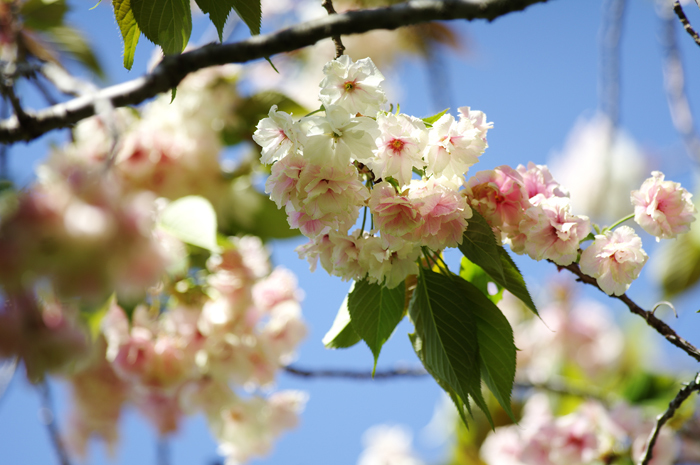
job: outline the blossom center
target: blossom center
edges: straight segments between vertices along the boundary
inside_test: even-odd
[[[392,151],[396,154],[402,152],[405,145],[405,143],[400,139],[394,139],[388,143],[388,145]]]
[[[355,81],[346,81],[344,84],[345,91],[348,92],[352,92],[356,89],[357,85],[356,85]]]

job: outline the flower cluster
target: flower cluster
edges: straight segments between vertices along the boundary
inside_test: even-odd
[[[297,120],[273,106],[268,116],[258,124],[254,139],[262,148],[261,162],[273,165],[265,188],[279,208],[286,208],[289,224],[310,238],[310,242],[298,249],[300,256],[307,258],[314,269],[318,260],[328,272],[346,280],[367,277],[370,281],[395,287],[409,275],[417,272],[416,261],[423,247],[438,250],[459,245],[472,212],[460,190],[465,174],[487,147],[486,134],[491,125],[483,113],[462,107],[458,119],[447,113],[426,121],[401,113],[390,113],[380,110],[386,99],[382,87],[383,76],[369,58],[354,62],[346,55],[325,65],[319,96],[324,114],[312,114]],[[350,231],[358,222],[363,208],[362,227]],[[372,218],[367,226],[367,212]]]
[[[294,275],[280,267],[270,272],[267,254],[258,238],[250,237],[234,238],[230,247],[209,259],[203,282],[198,284],[186,279],[174,283],[165,312],[160,312],[158,303],[136,306],[130,321],[123,309],[114,302],[101,324],[105,342],[103,357],[96,363],[70,378],[74,387],[76,408],[73,412],[71,442],[78,451],[84,451],[88,436],[96,433],[109,442],[116,439],[116,421],[121,403],[132,402],[163,435],[176,431],[184,413],[203,412],[230,463],[238,463],[268,452],[275,437],[294,425],[305,398],[300,392],[278,392],[266,399],[261,397],[241,398],[229,385],[270,386],[279,367],[290,362],[295,349],[307,332],[301,318],[300,295]],[[107,409],[101,407],[105,392],[115,391],[116,407]],[[104,379],[114,380],[104,387]]]
[[[526,404],[520,424],[498,428],[486,438],[481,449],[481,457],[487,464],[510,465],[557,465],[561,464],[584,465],[606,463],[623,454],[632,457],[636,463],[642,456],[653,420],[644,418],[640,410],[622,403],[609,411],[599,402],[589,401],[582,404],[571,414],[559,417],[552,414],[547,397],[541,393],[531,397]],[[653,450],[653,465],[664,465],[673,463],[679,449],[676,439],[668,429],[663,429]]]

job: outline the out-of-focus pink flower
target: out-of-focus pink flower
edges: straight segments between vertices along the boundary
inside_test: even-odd
[[[587,236],[590,230],[590,223],[588,217],[572,215],[568,199],[561,197],[551,197],[547,199],[541,198],[536,202],[537,204],[526,211],[523,219],[520,224],[520,234],[524,235],[524,251],[532,258],[536,260],[549,259],[560,265],[569,265],[576,260],[580,241]],[[512,250],[517,253],[521,252],[519,246],[523,238],[518,238],[512,241]],[[541,193],[535,198],[543,196]]]
[[[691,200],[692,195],[678,183],[664,180],[664,174],[658,171],[654,171],[651,178],[645,179],[640,189],[631,192],[631,201],[634,208],[635,220],[646,232],[659,238],[669,239],[674,238],[679,234],[689,231],[690,225],[695,219],[696,209]]]
[[[324,65],[323,71],[326,76],[320,84],[321,89],[319,93],[320,100],[325,106],[336,105],[343,107],[347,112],[353,115],[358,113],[374,117],[381,107],[387,100],[381,84],[384,78],[370,58],[365,58],[353,63],[349,56],[343,55]]]
[[[363,436],[363,441],[365,448],[358,461],[358,465],[422,465],[423,463],[416,455],[412,448],[412,439],[408,430],[401,426],[375,425],[366,431]]]
[[[607,231],[602,235],[596,235],[593,243],[583,251],[580,261],[581,270],[586,274],[595,278],[601,289],[609,295],[621,295],[628,289],[630,285],[638,276],[648,257],[643,249],[641,240],[630,226],[621,226],[612,231]]]
[[[264,311],[268,311],[280,303],[290,300],[298,301],[303,298],[303,292],[298,289],[296,276],[289,270],[281,267],[278,267],[267,277],[257,282],[252,289],[253,300],[258,308]]]

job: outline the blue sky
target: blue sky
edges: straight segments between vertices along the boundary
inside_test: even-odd
[[[598,105],[599,51],[598,34],[602,5],[601,0],[557,0],[491,22],[455,23],[470,53],[459,55],[444,50],[441,56],[448,81],[444,96],[452,110],[465,105],[484,111],[495,124],[478,170],[505,164],[546,163],[553,152],[560,150],[578,117],[593,115]],[[355,463],[361,451],[361,434],[376,423],[405,424],[414,431],[419,452],[434,462],[445,452],[442,448],[428,447],[419,432],[429,422],[441,392],[431,379],[382,381],[304,380],[280,374],[278,387],[306,390],[311,396],[298,429],[282,437],[269,457],[254,463],[295,465],[336,463],[342,465]],[[621,126],[649,155],[649,165],[691,188],[697,164],[688,157],[670,119],[663,87],[660,38],[661,29],[651,0],[630,1],[624,22],[621,69]],[[293,249],[303,241],[296,239],[273,244],[275,262],[294,270],[307,297],[302,307],[311,332],[299,352],[298,365],[311,368],[345,368],[372,369],[372,355],[364,345],[341,351],[324,350],[321,340],[331,323],[349,285],[320,271],[311,274],[306,263],[298,259]],[[38,393],[18,375],[0,402],[0,464],[48,464],[56,462],[38,414]],[[75,7],[70,20],[85,30],[98,50],[111,84],[140,76],[150,56],[151,46],[143,39],[137,50],[134,69],[128,74],[121,66],[121,41],[107,1],[91,12],[85,1]],[[156,434],[135,411],[126,411],[120,430],[123,438],[112,463],[101,446],[93,445],[88,463],[155,464]],[[422,116],[441,110],[431,99],[430,86],[436,82],[420,59],[403,60],[391,75],[401,80],[402,94],[401,111]],[[171,441],[171,465],[210,465],[218,456],[203,419],[195,416]],[[46,154],[49,143],[63,143],[66,134],[55,132],[30,145],[20,144],[12,148],[10,169],[18,180],[30,180],[32,166]],[[692,110],[700,111],[700,48],[678,28],[678,39],[686,67],[688,92]],[[413,329],[404,321],[387,344],[379,360],[379,369],[418,363],[405,334]],[[692,342],[700,343],[693,294],[675,302],[682,319],[670,323]],[[554,266],[517,259],[535,296],[556,273]],[[646,269],[640,282],[632,286],[630,296],[649,308],[659,295]],[[59,421],[65,421],[66,392],[61,383],[52,383]],[[692,2],[685,7],[691,20],[700,25],[700,14]],[[625,320],[626,308],[610,302],[614,313]],[[648,234],[642,238],[651,256],[655,245]],[[672,357],[677,353],[664,347],[662,354]],[[648,331],[649,340],[660,339]]]

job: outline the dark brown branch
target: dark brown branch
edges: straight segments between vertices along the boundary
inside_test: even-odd
[[[41,417],[46,426],[52,443],[61,465],[71,465],[68,454],[60,434],[55,418],[55,414],[49,386],[45,380],[38,385],[41,396]]]
[[[693,381],[683,387],[669,404],[668,409],[661,415],[657,416],[657,421],[649,437],[645,452],[639,463],[641,465],[648,465],[652,459],[653,449],[661,429],[666,422],[673,417],[676,411],[681,405],[692,393],[692,392],[700,390],[700,373],[698,373]]]
[[[670,342],[681,349],[696,360],[700,361],[700,352],[697,348],[681,337],[669,326],[664,322],[656,317],[651,311],[644,310],[629,298],[625,293],[619,296],[612,295],[609,297],[617,299],[625,303],[631,312],[644,318],[648,325],[653,328]],[[604,292],[598,285],[594,278],[583,273],[577,263],[565,266],[556,265],[560,268],[566,269],[577,276],[579,281],[593,286]]]
[[[674,0],[673,9],[687,33],[693,38],[696,44],[700,46],[700,37],[690,24],[678,0]]]
[[[424,377],[429,374],[422,368],[399,368],[390,370],[376,371],[373,376],[371,371],[348,370],[326,369],[311,370],[299,368],[291,366],[285,366],[282,369],[289,374],[305,378],[335,378],[361,380],[383,380],[395,378],[409,378]]]
[[[344,54],[345,48],[342,42],[340,35],[333,35],[332,39],[335,45],[336,53],[336,58],[338,58]],[[329,15],[338,14],[335,10],[333,5],[332,0],[324,0],[321,5],[325,8]]]
[[[415,0],[383,8],[353,11],[328,16],[317,20],[304,23],[270,34],[255,36],[240,42],[229,44],[210,44],[178,56],[168,56],[151,72],[139,78],[35,112],[28,112],[33,124],[21,126],[15,116],[0,122],[0,143],[9,143],[32,140],[51,130],[70,126],[95,114],[95,100],[106,99],[115,107],[135,105],[177,86],[188,74],[203,68],[230,63],[243,63],[312,45],[321,40],[336,35],[358,34],[378,29],[395,29],[405,26],[432,21],[462,19],[470,20],[481,19],[490,21],[509,13],[522,10],[535,3],[543,3],[549,0]]]

